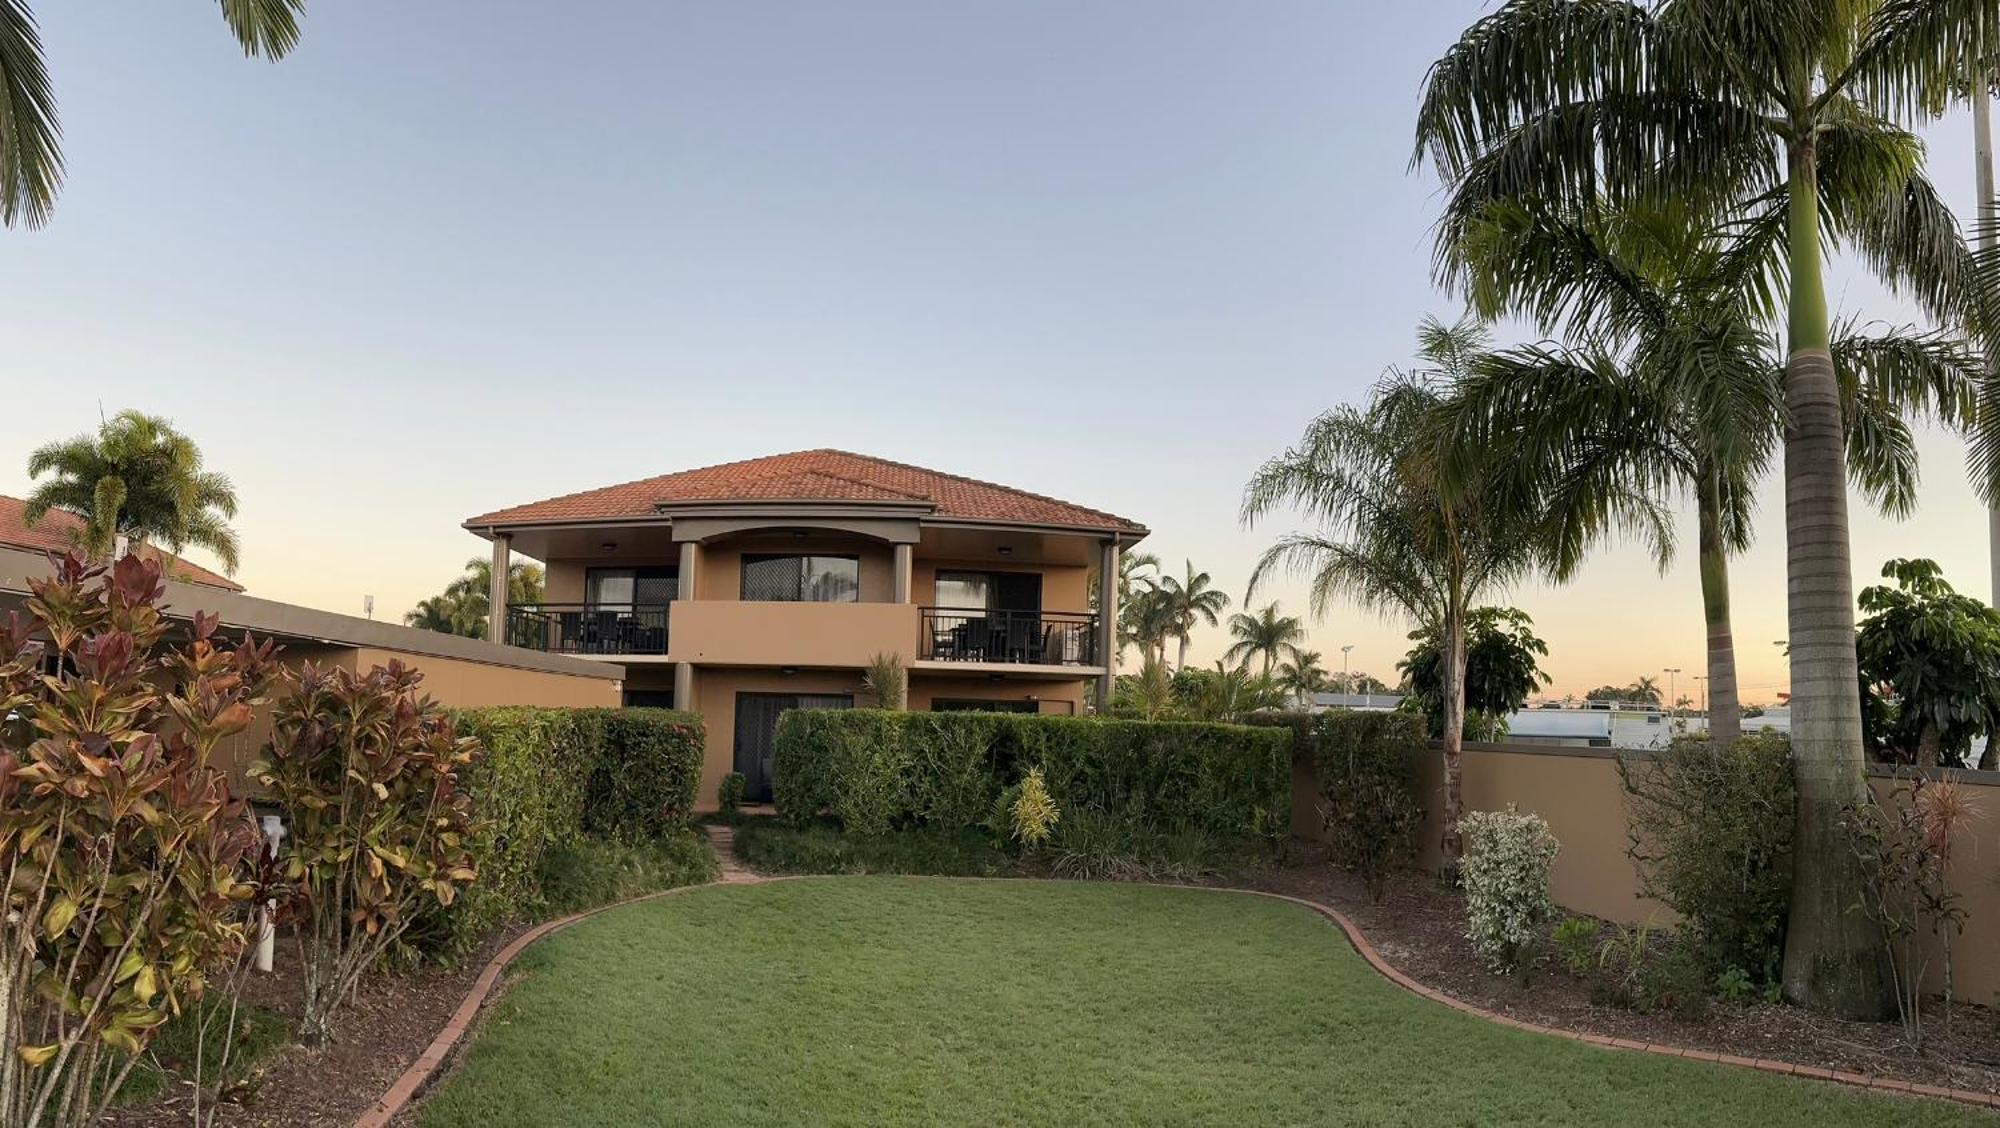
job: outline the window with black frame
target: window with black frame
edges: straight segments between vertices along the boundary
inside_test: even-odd
[[[741,600],[750,601],[799,602],[859,602],[859,560],[858,556],[745,554],[742,560]]]

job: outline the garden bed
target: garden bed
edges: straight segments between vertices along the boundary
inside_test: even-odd
[[[1649,1013],[1593,1002],[1591,986],[1546,954],[1527,983],[1487,972],[1466,938],[1463,899],[1415,873],[1395,877],[1382,903],[1371,903],[1357,879],[1325,865],[1321,848],[1295,843],[1287,865],[1237,872],[1211,883],[1266,890],[1320,901],[1344,912],[1388,961],[1410,977],[1467,1002],[1522,1021],[1649,1043],[1659,1043],[1990,1093],[2000,1093],[2000,1011],[1962,1001],[1953,1006],[1949,1032],[1940,1013],[1927,1014],[1924,1053],[1915,1055],[1904,1045],[1899,1024],[1843,1021],[1782,1004],[1709,1002],[1700,1018],[1686,1018],[1666,1010]]]

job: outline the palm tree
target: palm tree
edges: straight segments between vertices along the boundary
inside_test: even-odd
[[[1651,676],[1641,676],[1636,679],[1631,688],[1634,701],[1643,703],[1656,704],[1660,703],[1661,695],[1656,678]]]
[[[1712,740],[1731,742],[1741,734],[1727,563],[1752,540],[1750,501],[1783,436],[1783,370],[1771,357],[1755,282],[1769,269],[1749,256],[1772,249],[1753,240],[1741,248],[1727,231],[1703,228],[1677,209],[1634,206],[1557,211],[1494,204],[1482,220],[1465,225],[1465,244],[1447,250],[1448,264],[1482,315],[1525,314],[1579,342],[1568,347],[1530,346],[1489,357],[1462,388],[1459,450],[1507,449],[1515,473],[1553,491],[1546,506],[1562,520],[1561,551],[1574,557],[1628,515],[1606,512],[1597,495],[1606,485],[1653,494],[1657,505],[1685,493],[1695,502],[1700,580],[1707,631]],[[1916,448],[1905,415],[1968,426],[1975,415],[1976,358],[1957,341],[1899,331],[1863,336],[1846,325],[1834,342],[1853,482],[1884,511],[1904,515],[1916,504]]]
[[[60,132],[52,87],[47,74],[39,34],[25,0],[0,0],[0,129],[0,222],[38,227],[46,223],[62,174]],[[297,43],[303,0],[220,0],[224,19],[247,55],[279,59]]]
[[[1121,663],[1125,647],[1135,644],[1150,648],[1164,633],[1152,630],[1156,616],[1146,604],[1156,591],[1156,572],[1160,561],[1151,553],[1133,552],[1120,554],[1117,582],[1118,604],[1117,641],[1118,659]],[[1095,611],[1096,594],[1094,586],[1091,596],[1092,607]]]
[[[1783,245],[1782,273],[1765,284],[1788,287],[1785,457],[1793,708],[1792,744],[1800,814],[1783,983],[1790,999],[1855,1017],[1884,1014],[1889,996],[1879,960],[1879,932],[1849,909],[1861,896],[1863,874],[1838,829],[1841,809],[1865,798],[1843,427],[1820,255],[1829,238],[1849,242],[1884,280],[1912,296],[1937,320],[1989,322],[1970,293],[1971,258],[1948,210],[1920,171],[1922,145],[1908,127],[1941,111],[1957,93],[1968,63],[2000,49],[2000,5],[1973,0],[1513,0],[1473,25],[1430,71],[1419,114],[1416,146],[1434,162],[1452,192],[1439,238],[1447,245],[1494,200],[1544,199],[1576,204],[1672,199],[1739,223],[1747,237]],[[2000,499],[1992,476],[1982,475],[1982,492]]]
[[[409,626],[437,632],[454,634],[463,633],[458,629],[461,619],[461,607],[447,596],[433,596],[420,601],[415,608],[404,615],[404,623]]]
[[[1252,657],[1262,656],[1262,676],[1269,677],[1275,662],[1282,656],[1297,654],[1297,644],[1305,638],[1306,632],[1300,618],[1280,615],[1278,603],[1269,603],[1255,615],[1236,613],[1229,618],[1228,628],[1235,642],[1225,653],[1224,659],[1239,666],[1246,666]]]
[[[491,560],[485,557],[476,557],[467,561],[465,573],[447,586],[443,596],[457,608],[455,633],[474,638],[487,638],[492,574]],[[544,597],[544,572],[539,565],[517,560],[510,563],[508,606],[515,607],[542,602]]]
[[[135,545],[157,544],[177,553],[190,545],[212,551],[231,575],[240,563],[237,535],[225,522],[237,512],[237,501],[227,476],[203,470],[200,449],[165,419],[127,410],[102,423],[95,437],[87,434],[43,446],[31,453],[27,467],[30,478],[50,477],[36,485],[26,501],[24,519],[31,525],[53,508],[84,519],[81,548],[98,561],[110,558],[121,535]]]
[[[1323,656],[1318,652],[1293,648],[1290,659],[1277,667],[1277,684],[1291,694],[1301,708],[1310,708],[1314,695],[1325,690],[1330,681],[1328,673],[1321,664]]]
[[[1214,587],[1208,572],[1196,572],[1190,560],[1185,562],[1185,577],[1163,576],[1158,583],[1158,590],[1162,593],[1171,624],[1170,636],[1179,638],[1179,649],[1175,670],[1185,669],[1191,633],[1197,624],[1203,622],[1210,626],[1218,625],[1220,612],[1229,605],[1229,596]]]
[[[1407,619],[1443,641],[1442,687],[1445,812],[1442,848],[1447,869],[1455,870],[1462,848],[1459,827],[1463,806],[1460,763],[1465,707],[1466,621],[1471,609],[1521,579],[1550,568],[1541,518],[1502,494],[1504,483],[1498,475],[1488,476],[1489,488],[1447,489],[1441,473],[1450,386],[1465,378],[1487,345],[1486,331],[1468,319],[1450,327],[1428,317],[1419,328],[1419,370],[1389,372],[1365,409],[1339,406],[1314,419],[1300,443],[1262,465],[1246,488],[1241,519],[1249,526],[1285,505],[1323,525],[1320,531],[1286,533],[1263,554],[1250,579],[1251,593],[1272,574],[1288,571],[1310,575],[1312,610],[1318,615],[1336,598]]]

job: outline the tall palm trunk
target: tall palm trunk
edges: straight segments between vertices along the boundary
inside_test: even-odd
[[[1175,667],[1177,671],[1185,669],[1187,662],[1187,654],[1190,642],[1190,634],[1185,632],[1179,636],[1178,659]]]
[[[1448,610],[1445,634],[1445,659],[1441,671],[1444,710],[1442,744],[1444,787],[1444,823],[1441,844],[1442,865],[1446,876],[1455,880],[1463,852],[1460,824],[1463,814],[1462,769],[1461,762],[1465,713],[1465,690],[1466,660],[1464,615],[1459,607]]]
[[[1839,826],[1842,808],[1865,796],[1842,416],[1829,339],[1822,273],[1814,144],[1809,134],[1791,145],[1788,244],[1791,286],[1786,398],[1790,416],[1785,439],[1788,599],[1792,686],[1792,756],[1797,786],[1794,876],[1783,975],[1784,993],[1794,1001],[1851,1018],[1885,1018],[1890,1000],[1879,933],[1851,909],[1860,899],[1863,874]]]
[[[1741,736],[1741,713],[1731,624],[1727,543],[1723,533],[1719,484],[1712,467],[1699,468],[1698,527],[1698,563],[1706,626],[1708,694],[1708,730],[1711,743],[1724,748]]]

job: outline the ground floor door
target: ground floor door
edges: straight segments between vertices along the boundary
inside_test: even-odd
[[[819,694],[782,694],[741,692],[736,695],[734,739],[734,770],[746,778],[746,802],[770,802],[776,726],[780,715],[788,709],[847,709],[853,706],[853,695]]]

